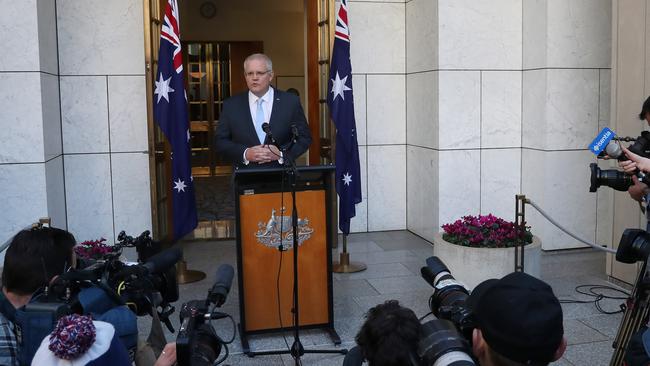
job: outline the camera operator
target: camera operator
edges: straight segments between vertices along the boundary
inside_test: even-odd
[[[548,284],[530,275],[520,272],[514,272],[498,280],[492,279],[483,282],[474,289],[467,300],[467,306],[473,311],[476,322],[476,327],[473,332],[472,341],[473,352],[481,366],[493,366],[545,365],[559,359],[566,349],[566,341],[563,336],[563,319],[561,305]]]
[[[15,235],[6,251],[2,273],[2,292],[0,296],[0,365],[18,365],[18,349],[15,325],[13,321],[15,310],[29,303],[35,293],[49,283],[55,276],[59,275],[73,265],[73,248],[76,242],[74,236],[65,230],[47,227],[34,227],[36,228],[21,231]]]
[[[650,198],[650,188],[647,184],[640,182],[634,174],[637,169],[646,172],[650,171],[650,159],[645,158],[631,152],[626,148],[622,148],[626,155],[631,160],[627,160],[619,162],[619,166],[627,173],[632,175],[633,184],[628,190],[630,197],[642,204],[646,204]],[[639,114],[639,120],[645,120],[650,126],[650,97],[648,97],[643,104],[641,112]],[[650,212],[646,211],[646,217],[648,221],[647,229],[650,230]]]

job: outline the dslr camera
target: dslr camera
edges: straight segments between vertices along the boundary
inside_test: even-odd
[[[432,313],[437,318],[421,324],[421,334],[417,348],[417,354],[420,365],[425,366],[433,365],[440,366],[452,365],[457,366],[468,366],[476,364],[472,354],[471,345],[472,333],[476,323],[472,313],[465,305],[470,292],[451,275],[450,271],[439,258],[433,256],[426,259],[426,266],[421,268],[421,277],[433,287],[434,291],[429,300],[429,307]]]

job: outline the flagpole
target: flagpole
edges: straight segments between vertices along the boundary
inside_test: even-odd
[[[347,251],[347,239],[348,235],[344,234],[343,236],[342,251],[340,254],[340,258],[339,262],[335,262],[332,264],[333,272],[338,273],[351,273],[363,271],[367,268],[366,264],[359,262],[350,262],[349,254]]]

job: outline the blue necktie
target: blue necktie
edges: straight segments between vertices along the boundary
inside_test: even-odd
[[[264,101],[263,99],[259,98],[257,102],[257,107],[255,123],[255,129],[259,139],[260,143],[264,144],[265,137],[266,135],[262,128],[262,125],[265,121],[264,111],[262,105]]]

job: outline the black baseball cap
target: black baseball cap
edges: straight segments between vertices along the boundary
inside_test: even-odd
[[[526,364],[544,363],[553,361],[555,354],[563,339],[563,322],[562,309],[559,301],[548,284],[532,276],[522,272],[514,272],[500,279],[490,279],[479,284],[472,292],[466,302],[467,307],[473,312],[477,323],[477,328],[481,330],[484,338],[491,349],[511,360]]]

